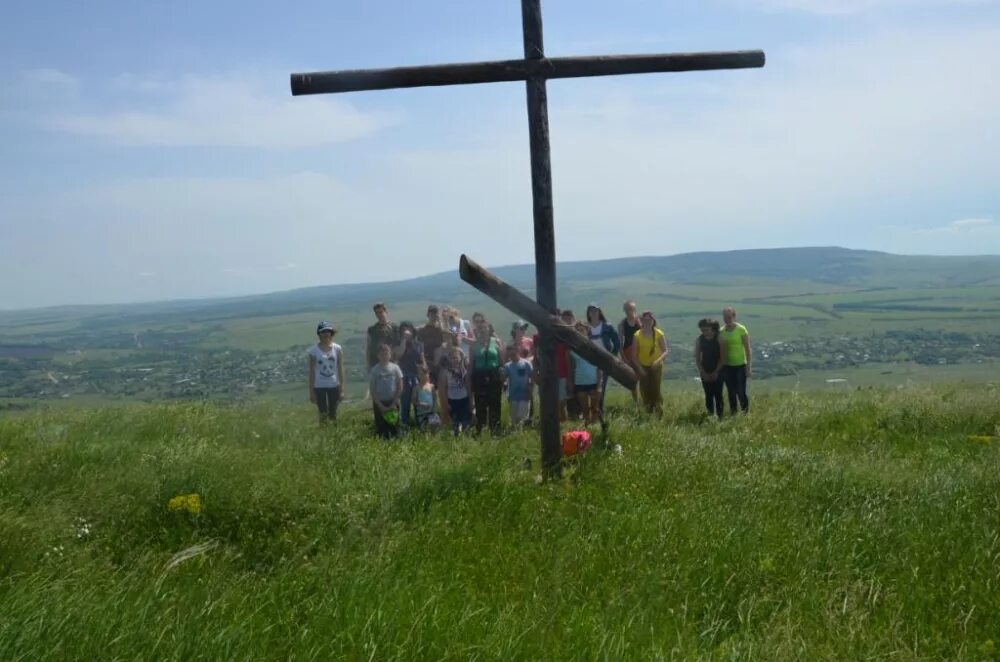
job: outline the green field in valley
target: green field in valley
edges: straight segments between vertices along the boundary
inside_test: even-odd
[[[815,248],[686,255],[561,264],[560,303],[581,315],[589,301],[598,301],[616,322],[623,299],[633,298],[656,313],[672,347],[666,379],[683,383],[694,375],[690,351],[700,317],[720,316],[722,306],[734,304],[753,337],[755,377],[760,385],[825,387],[828,379],[846,379],[853,384],[905,385],[914,379],[904,366],[917,370],[920,380],[987,380],[1000,355],[1000,257],[914,257],[830,248]],[[235,299],[0,312],[0,408],[129,400],[301,398],[305,385],[303,353],[320,318],[333,320],[341,328],[337,339],[345,348],[351,389],[363,389],[362,353],[364,330],[372,321],[371,302],[388,301],[394,320],[421,322],[428,303],[458,305],[466,318],[482,310],[504,334],[514,317],[448,273],[393,283],[320,287]],[[501,267],[496,273],[531,293],[531,267]]]

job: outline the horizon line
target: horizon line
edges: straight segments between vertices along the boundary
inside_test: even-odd
[[[333,287],[389,286],[449,274],[451,269],[384,281],[362,281],[308,285],[286,289],[231,295],[212,295],[163,299],[81,303],[65,303],[22,308],[9,308],[0,306],[0,314],[9,314],[51,311],[61,309],[72,310],[106,308],[125,306],[152,306],[157,305],[205,303],[215,301],[227,303],[240,300]],[[703,251],[689,251],[678,253],[654,255],[638,255],[596,259],[557,260],[556,266],[565,265],[606,263],[628,260],[662,259],[696,255],[712,255],[776,251],[834,250],[902,257],[954,259],[985,258],[1000,258],[1000,254],[989,253],[956,255],[893,253],[881,250],[850,248],[835,245],[821,246],[812,245]],[[526,263],[489,266],[490,270],[500,270],[533,267],[534,263]],[[458,279],[457,268],[453,271]]]

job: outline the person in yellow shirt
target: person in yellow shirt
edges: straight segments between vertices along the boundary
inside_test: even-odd
[[[664,363],[669,351],[663,331],[658,328],[656,319],[652,312],[647,310],[640,315],[641,328],[634,333],[634,352],[631,358],[639,380],[639,389],[643,405],[648,412],[654,412],[658,415],[662,415],[662,396],[661,389]]]
[[[747,380],[752,376],[751,363],[752,356],[749,333],[745,326],[736,321],[736,310],[732,307],[727,307],[722,310],[725,325],[718,335],[721,348],[722,367],[721,376],[726,387],[731,415],[736,415],[737,401],[741,410],[745,413],[749,411],[749,399],[747,393]]]

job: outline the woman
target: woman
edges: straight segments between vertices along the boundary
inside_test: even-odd
[[[416,339],[417,331],[412,323],[405,321],[399,324],[399,342],[393,349],[394,360],[403,373],[403,389],[401,399],[401,423],[404,428],[409,426],[413,389],[419,382],[419,370],[426,367],[423,344]]]
[[[601,394],[603,390],[601,375],[602,371],[595,365],[591,363],[574,351],[570,355],[570,388],[577,398],[583,418],[584,425],[588,426],[602,419],[602,414],[600,410]],[[577,331],[584,335],[588,333],[589,325],[580,321],[576,326]]]
[[[636,332],[642,327],[638,316],[636,302],[633,300],[626,300],[623,305],[623,311],[626,316],[619,324],[618,329],[619,335],[622,341],[621,353],[624,361],[630,364],[634,364],[634,337]],[[630,391],[634,402],[638,402],[638,386]]]
[[[570,351],[568,345],[557,341],[555,362],[558,381],[559,405],[559,420],[564,422],[571,419],[576,420],[580,414],[578,401],[570,386]],[[560,313],[560,320],[565,326],[576,327],[576,322],[573,311],[569,309],[563,309]]]
[[[499,433],[503,383],[502,370],[504,351],[502,344],[495,336],[493,329],[481,314],[474,316],[474,328],[475,340],[470,349],[471,379],[474,401],[477,434],[481,432],[483,427],[488,425],[491,432],[495,434]]]
[[[721,419],[724,411],[722,396],[723,384],[720,374],[722,368],[721,349],[719,338],[720,325],[717,321],[709,319],[701,319],[698,324],[700,334],[695,341],[694,352],[695,363],[699,371],[705,396],[705,404],[710,416],[714,414]]]
[[[467,320],[462,319],[459,309],[447,306],[444,308],[446,326],[453,339],[455,339],[465,355],[468,357],[469,349],[474,338],[472,324]]]
[[[639,389],[643,404],[647,412],[655,412],[658,416],[662,414],[662,395],[661,390],[664,362],[669,352],[664,334],[657,326],[656,319],[652,312],[647,310],[640,317],[641,327],[634,335],[634,364],[639,380]]]
[[[590,303],[586,309],[587,325],[587,334],[592,343],[603,348],[613,355],[618,355],[621,348],[621,340],[618,331],[606,319],[598,303]],[[600,420],[604,422],[604,402],[608,379],[608,374],[601,370],[602,374],[597,405],[597,413]]]

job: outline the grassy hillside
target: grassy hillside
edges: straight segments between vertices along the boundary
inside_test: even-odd
[[[816,395],[785,393],[758,398],[752,416],[715,424],[703,421],[695,395],[671,395],[667,421],[634,418],[625,406],[613,425],[622,454],[595,452],[569,468],[566,480],[538,487],[523,459],[537,457],[536,439],[528,434],[497,440],[412,439],[389,445],[368,438],[364,413],[351,412],[337,429],[318,430],[307,406],[185,404],[26,414],[0,420],[0,659],[591,659],[732,658],[751,659],[997,659],[1000,642],[1000,499],[1000,390],[997,385],[853,391]]]

